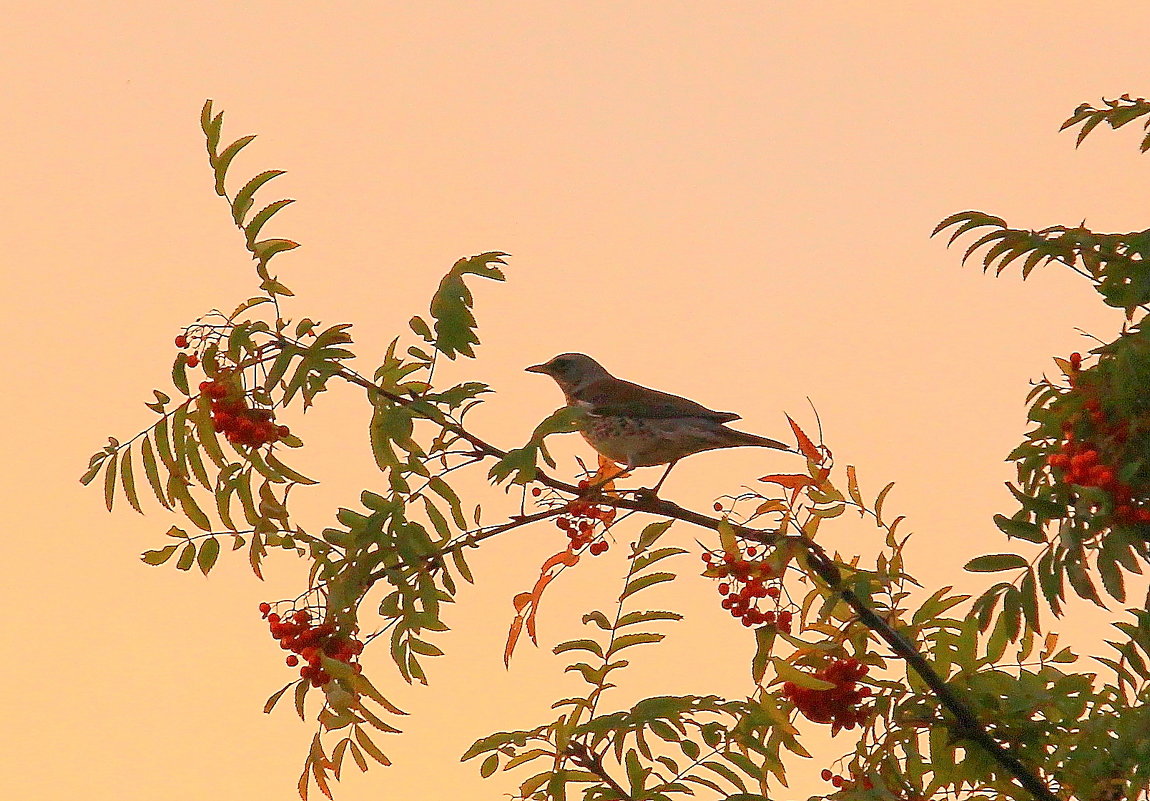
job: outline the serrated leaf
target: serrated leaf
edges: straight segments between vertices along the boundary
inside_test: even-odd
[[[260,188],[273,179],[286,173],[282,170],[268,170],[258,174],[247,182],[236,194],[232,202],[232,211],[233,219],[237,226],[243,227],[244,218],[252,206],[254,195]]]
[[[115,487],[117,482],[117,472],[116,470],[118,454],[113,452],[104,462],[106,466],[104,489],[105,502],[108,511],[112,511],[114,502]]]
[[[503,259],[507,254],[499,252],[489,252],[458,260],[443,278],[431,301],[430,312],[434,319],[435,347],[451,360],[460,354],[474,358],[473,346],[479,343],[476,320],[471,311],[474,299],[464,279],[468,274],[501,281],[505,279],[502,273],[494,264],[502,265],[507,263]]]
[[[1029,563],[1022,555],[1001,553],[983,555],[970,560],[963,568],[969,572],[997,572],[1025,568]]]
[[[141,558],[144,563],[153,566],[157,566],[163,564],[173,555],[179,546],[174,544],[155,550],[149,550],[142,553]]]
[[[620,651],[633,646],[641,644],[648,644],[660,642],[665,638],[665,635],[657,633],[634,633],[617,636],[612,643],[606,655],[609,658]]]
[[[182,550],[176,566],[180,570],[186,571],[191,568],[194,562],[196,553],[196,549],[194,544],[190,542],[184,546]]]
[[[676,574],[667,572],[655,572],[637,577],[628,582],[618,600],[622,600],[643,590],[651,586],[661,583],[672,581],[677,577]]]
[[[674,519],[670,520],[654,522],[645,526],[641,532],[636,545],[636,552],[641,552],[646,550],[658,540],[671,526],[674,522]]]
[[[197,557],[197,563],[202,573],[206,576],[217,561],[220,551],[220,546],[218,540],[214,537],[210,537],[201,544]]]
[[[269,204],[256,213],[243,229],[246,237],[246,245],[253,253],[261,229],[275,214],[295,202],[293,199],[282,199]]]

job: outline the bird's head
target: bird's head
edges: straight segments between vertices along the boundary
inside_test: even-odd
[[[579,353],[563,353],[546,362],[528,367],[526,371],[544,374],[553,378],[568,396],[593,382],[611,375],[600,364],[590,357]]]

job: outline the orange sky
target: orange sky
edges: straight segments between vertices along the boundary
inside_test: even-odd
[[[2,799],[290,799],[310,731],[287,713],[259,714],[264,698],[290,678],[255,606],[296,591],[300,567],[280,558],[261,587],[240,559],[224,559],[210,579],[140,566],[136,553],[162,542],[166,515],[103,514],[100,496],[75,480],[105,435],[129,436],[151,421],[141,402],[165,382],[174,335],[187,320],[252,294],[252,270],[222,202],[213,194],[196,115],[207,96],[226,112],[225,138],[261,134],[236,163],[237,175],[287,168],[276,190],[301,200],[270,230],[304,245],[275,263],[299,297],[291,313],[353,323],[366,371],[458,256],[495,249],[513,253],[508,284],[479,287],[480,359],[450,373],[490,381],[500,392],[475,419],[490,441],[517,445],[560,400],[553,384],[521,369],[563,350],[586,350],[620,375],[743,414],[746,430],[784,436],[783,410],[808,421],[811,397],[840,463],[857,463],[864,491],[899,482],[888,502],[918,531],[909,566],[929,583],[965,581],[958,568],[970,556],[1002,545],[989,516],[1011,510],[1003,458],[1021,436],[1027,379],[1051,368],[1050,356],[1088,347],[1074,326],[1108,336],[1120,322],[1076,276],[1054,270],[993,281],[927,237],[935,222],[958,209],[982,208],[1023,226],[1086,222],[1102,231],[1144,228],[1144,170],[1134,130],[1096,134],[1078,151],[1057,126],[1079,102],[1147,90],[1146,3],[423,2],[415,3],[9,3],[0,72],[8,136],[0,161],[6,328],[4,584],[8,655],[0,664]],[[547,649],[520,651],[508,673],[499,662],[513,592],[530,587],[543,557],[563,546],[560,533],[540,527],[495,542],[474,560],[481,585],[463,594],[429,688],[400,687],[383,653],[366,657],[381,685],[412,713],[405,736],[384,741],[397,766],[345,778],[337,799],[500,798],[512,781],[484,781],[457,757],[477,735],[544,722],[548,703],[572,687]],[[665,648],[638,655],[632,686],[616,702],[647,692],[746,692],[749,637],[717,608],[711,584],[685,575],[673,600],[690,615]],[[369,455],[361,394],[345,390],[290,424],[310,442],[297,465],[325,482],[296,509],[311,530],[380,479]],[[666,492],[696,506],[786,464],[786,456],[751,450],[700,455],[676,470]],[[622,563],[617,549],[554,584],[541,617],[544,645],[574,635],[581,610],[610,602]],[[813,761],[796,768],[792,798],[823,790]],[[826,542],[847,550],[875,546],[839,529]],[[1063,626],[1072,633],[1105,618],[1080,614]]]

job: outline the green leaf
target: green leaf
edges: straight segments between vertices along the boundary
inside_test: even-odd
[[[103,460],[107,458],[107,451],[100,451],[93,456],[87,469],[80,479],[80,483],[85,486],[91,483],[103,466]]]
[[[489,470],[488,479],[497,484],[510,477],[513,484],[526,484],[534,480],[536,469],[536,457],[542,449],[545,460],[551,461],[544,448],[544,439],[551,434],[578,431],[587,415],[586,410],[575,407],[561,407],[550,415],[536,427],[529,442],[523,447],[509,451]]]
[[[815,677],[813,674],[799,670],[779,657],[771,657],[771,662],[775,670],[776,678],[770,683],[785,682],[790,682],[800,687],[818,690],[827,690],[835,688],[835,684]]]
[[[274,455],[274,453],[269,452],[266,457],[267,464],[279,475],[301,485],[313,485],[319,482],[304,475],[289,467]]]
[[[226,196],[225,180],[227,171],[234,157],[245,147],[256,138],[253,134],[240,138],[230,144],[214,158],[212,164],[215,174],[215,190],[220,197]]]
[[[104,490],[106,506],[109,512],[113,509],[114,497],[115,489],[117,478],[116,466],[118,457],[118,453],[112,453],[105,461],[106,469]]]
[[[756,651],[752,660],[752,678],[756,684],[761,683],[765,675],[767,665],[770,661],[772,648],[778,631],[772,626],[762,626],[755,629]]]
[[[652,545],[670,528],[675,520],[670,520],[653,522],[647,525],[641,532],[636,545],[635,549],[637,553],[647,550]]]
[[[600,658],[604,658],[602,648],[598,642],[590,639],[577,639],[561,643],[552,650],[557,655],[570,651],[587,651]]]
[[[207,575],[217,560],[220,552],[220,546],[218,540],[214,537],[210,537],[203,542],[200,547],[197,558],[198,565],[203,574]]]
[[[623,615],[619,620],[616,628],[621,628],[629,625],[654,621],[678,621],[683,619],[683,615],[675,612],[656,610],[634,611]],[[603,621],[603,628],[610,628],[604,616]],[[584,622],[588,622],[590,616],[584,615]]]
[[[157,550],[152,550],[146,551],[141,554],[142,561],[146,564],[154,566],[160,565],[167,561],[175,552],[179,546],[174,543]]]
[[[293,199],[282,199],[271,203],[266,206],[253,216],[251,220],[244,226],[247,249],[254,251],[258,236],[263,226],[278,212],[295,202]]]
[[[185,571],[189,570],[192,566],[194,562],[196,553],[196,549],[194,544],[190,542],[183,547],[177,563],[177,569]]]
[[[882,509],[887,496],[894,486],[894,482],[889,482],[880,492],[876,499],[874,507],[874,511],[876,519],[876,524],[881,527],[883,525],[882,520]]]
[[[615,638],[606,654],[607,658],[609,658],[620,651],[636,645],[643,644],[657,643],[664,639],[666,635],[655,633],[634,633],[618,636]]]
[[[250,248],[253,257],[259,261],[261,265],[266,264],[271,258],[279,253],[289,251],[299,247],[299,243],[290,240],[278,238],[272,238],[256,241]],[[265,278],[258,287],[270,296],[280,295],[285,296],[294,296],[293,292],[285,285],[274,278]],[[327,349],[321,349],[320,355],[326,355]]]
[[[1111,550],[1104,546],[1098,554],[1097,567],[1104,587],[1110,596],[1121,603],[1125,601],[1126,595],[1124,580],[1120,567]]]
[[[964,569],[970,572],[997,572],[1024,568],[1028,566],[1028,561],[1020,555],[1014,554],[988,554],[973,558],[965,565]]]
[[[252,206],[254,195],[259,189],[271,180],[286,173],[281,170],[268,170],[258,174],[247,182],[236,194],[232,204],[233,219],[237,226],[242,226],[246,214]]]
[[[672,581],[677,577],[676,574],[667,572],[656,572],[637,577],[628,582],[618,600],[622,600],[643,590],[651,586],[658,584]]]
[[[504,280],[504,274],[492,264],[503,265],[507,263],[503,259],[507,254],[499,252],[487,252],[468,258],[458,260],[449,272],[445,275],[431,301],[430,312],[435,321],[435,347],[451,360],[459,354],[474,358],[473,346],[480,342],[475,330],[478,324],[471,310],[475,302],[463,276],[470,274],[494,280]]]
[[[1009,537],[1018,538],[1035,543],[1041,543],[1045,539],[1039,526],[1035,523],[1010,519],[1000,514],[996,514],[993,519],[998,528],[1004,532]]]
[[[128,447],[123,450],[120,462],[120,480],[123,487],[126,498],[133,509],[138,512],[142,513],[134,481],[130,447]]]
[[[160,478],[157,462],[149,438],[145,436],[141,443],[141,455],[146,475],[157,499],[165,508],[172,509],[171,503],[167,497],[163,483]]]
[[[480,774],[483,778],[487,778],[494,774],[498,768],[499,764],[499,757],[498,753],[492,753],[485,758],[481,764],[480,769]]]

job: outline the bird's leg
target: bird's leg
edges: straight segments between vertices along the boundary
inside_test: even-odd
[[[656,495],[663,484],[676,464],[678,460],[674,460],[669,463],[665,472],[656,484],[651,490],[652,495]]]

